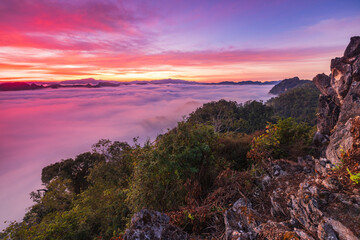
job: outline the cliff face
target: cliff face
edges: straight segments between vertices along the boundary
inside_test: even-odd
[[[353,118],[360,115],[360,37],[352,37],[350,43],[346,49],[343,57],[332,59],[330,68],[331,72],[330,76],[323,74],[319,74],[312,80],[321,92],[319,99],[318,114],[318,132],[317,137],[325,142],[328,141],[328,145],[324,147],[323,155],[334,164],[340,164],[341,152],[346,152],[352,147],[352,138],[350,131],[352,126]]]

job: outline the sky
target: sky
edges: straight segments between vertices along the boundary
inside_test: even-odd
[[[225,99],[241,103],[251,99],[265,100],[269,98],[268,92],[273,85],[260,86],[256,85],[239,86],[174,84],[166,85],[133,85],[117,87],[87,89],[83,88],[44,89],[33,91],[9,91],[0,93],[0,227],[0,231],[12,221],[21,221],[25,213],[25,209],[33,205],[29,193],[41,188],[41,170],[46,166],[64,159],[72,158],[81,153],[91,150],[91,145],[102,139],[106,139],[132,142],[133,138],[139,136],[140,144],[149,138],[153,140],[158,134],[165,133],[167,129],[175,126],[178,121],[204,103],[214,100]]]
[[[92,0],[0,0],[0,81],[51,81],[88,78],[123,81],[163,79],[168,78],[207,82],[255,80],[263,81],[276,80],[297,76],[303,79],[311,79],[319,72],[329,73],[329,63],[331,58],[341,56],[351,36],[360,35],[360,0],[352,0],[217,0]]]

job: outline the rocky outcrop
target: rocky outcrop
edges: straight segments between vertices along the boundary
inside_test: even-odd
[[[326,159],[316,159],[310,156],[299,157],[297,162],[286,160],[275,160],[267,174],[259,178],[256,189],[251,194],[244,195],[223,212],[224,233],[220,234],[221,239],[232,240],[277,240],[281,239],[306,240],[358,240],[360,236],[360,197],[359,192],[349,192],[343,191],[344,187],[337,178],[332,176],[334,165]],[[153,211],[143,210],[132,217],[130,228],[126,230],[124,240],[136,239],[140,240],[145,239],[214,239],[188,235],[178,228],[170,224],[168,215]]]
[[[167,215],[158,212],[144,209],[132,216],[130,228],[126,230],[123,240],[160,240],[168,239],[179,240],[183,240],[188,238],[187,234],[176,227],[170,224],[169,225],[170,219]]]
[[[347,150],[352,148],[353,142],[353,138],[350,131],[352,127],[352,119],[350,119],[344,124],[339,124],[333,134],[331,135],[328,147],[326,149],[326,155],[327,159],[330,159],[332,163],[336,165],[340,163],[341,155],[343,153]]]
[[[340,112],[340,107],[337,105],[335,103],[329,96],[320,95],[318,105],[318,114],[317,112],[318,120],[318,131],[322,134],[330,137],[331,131],[335,126],[338,120],[338,119]]]
[[[259,224],[257,219],[258,217],[256,212],[252,208],[251,204],[249,200],[244,198],[240,198],[230,209],[225,211],[224,215],[225,229],[225,240],[240,239],[247,239],[252,240],[256,239],[257,235],[256,229]]]
[[[285,239],[306,239],[310,240],[321,239],[345,240],[346,239],[357,240],[360,236],[360,196],[355,194],[347,194],[343,192],[341,183],[335,178],[327,174],[332,171],[333,165],[325,159],[299,159],[298,163],[293,165],[285,174],[277,176],[273,176],[265,181],[267,190],[263,189],[263,195],[250,197],[250,199],[241,198],[230,209],[225,212],[224,217],[226,225],[226,239],[248,240],[255,239],[266,239],[270,240]],[[308,174],[304,174],[307,167],[310,167],[304,165],[304,161],[312,164],[315,171]],[[254,208],[252,201],[257,202],[260,197],[263,204],[257,204]],[[279,166],[287,162],[280,161]],[[297,184],[299,180],[301,184]]]
[[[345,51],[343,57],[332,59],[330,68],[331,72],[330,76],[323,74],[319,74],[312,80],[321,92],[319,99],[318,110],[318,133],[316,136],[317,143],[319,139],[328,139],[328,144],[324,149],[323,156],[330,160],[333,164],[340,164],[341,152],[349,150],[352,145],[351,141],[352,137],[349,131],[353,118],[360,115],[360,37],[352,37],[350,42]]]

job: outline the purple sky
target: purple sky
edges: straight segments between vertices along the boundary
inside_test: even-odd
[[[218,0],[171,0],[144,1],[140,0],[35,0],[1,0],[0,7],[0,81],[29,80],[58,80],[94,77],[92,78],[124,81],[175,78],[198,81],[249,80],[279,80],[297,75],[301,78],[311,78],[319,72],[328,72],[330,58],[341,55],[351,36],[360,34],[360,0],[304,0],[300,1],[286,0]]]

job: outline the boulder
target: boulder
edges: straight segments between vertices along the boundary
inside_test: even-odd
[[[170,218],[166,215],[159,212],[144,209],[132,216],[130,228],[125,231],[124,240],[157,240],[170,239],[179,240],[188,239],[187,234],[176,227],[170,224]]]
[[[340,222],[331,218],[327,218],[326,221],[329,226],[337,233],[336,235],[340,237],[337,239],[344,240],[359,240],[359,238],[351,231]],[[320,239],[322,239],[321,237]]]
[[[253,209],[249,200],[244,198],[240,198],[230,209],[225,211],[224,215],[225,229],[225,240],[237,240],[235,239],[243,240],[251,240],[256,239],[257,235],[256,229],[259,225],[259,223],[256,218],[257,218],[257,213]]]
[[[330,137],[330,141],[328,146],[326,150],[326,158],[330,160],[332,164],[337,165],[341,164],[341,158],[342,158],[341,154],[352,148],[353,140],[353,138],[350,131],[352,126],[351,122],[352,120],[353,119],[349,119],[346,123],[342,125],[338,124],[336,129],[332,135]]]
[[[345,51],[344,54],[345,61],[349,63],[352,63],[359,54],[360,56],[360,37],[358,36],[353,36],[355,37],[351,37],[350,42]]]
[[[357,60],[353,63],[352,68],[353,81],[359,82],[360,80],[360,57],[357,57]]]
[[[349,91],[347,95],[344,100],[343,104],[340,109],[340,112],[338,122],[339,120],[339,126],[340,124],[344,124],[351,118],[353,118],[360,115],[360,82],[353,82]]]
[[[325,222],[324,222],[320,224],[319,223],[318,230],[318,237],[319,239],[330,240],[338,240],[338,237],[337,237],[335,232],[332,226],[329,224]]]
[[[331,86],[335,91],[337,93],[337,97],[342,101],[342,100],[346,95],[347,94],[349,89],[352,82],[352,68],[350,64],[344,63],[341,58],[336,58],[331,61],[331,81],[330,79]]]
[[[340,112],[340,108],[334,102],[330,97],[322,95],[319,96],[317,120],[319,121],[317,122],[318,132],[319,132],[324,135],[330,135],[332,129],[333,129],[337,122]]]
[[[313,78],[313,81],[316,86],[320,91],[323,95],[327,96],[331,96],[335,95],[335,92],[330,83],[331,82],[331,78],[327,75],[323,73],[321,74],[319,74]]]

